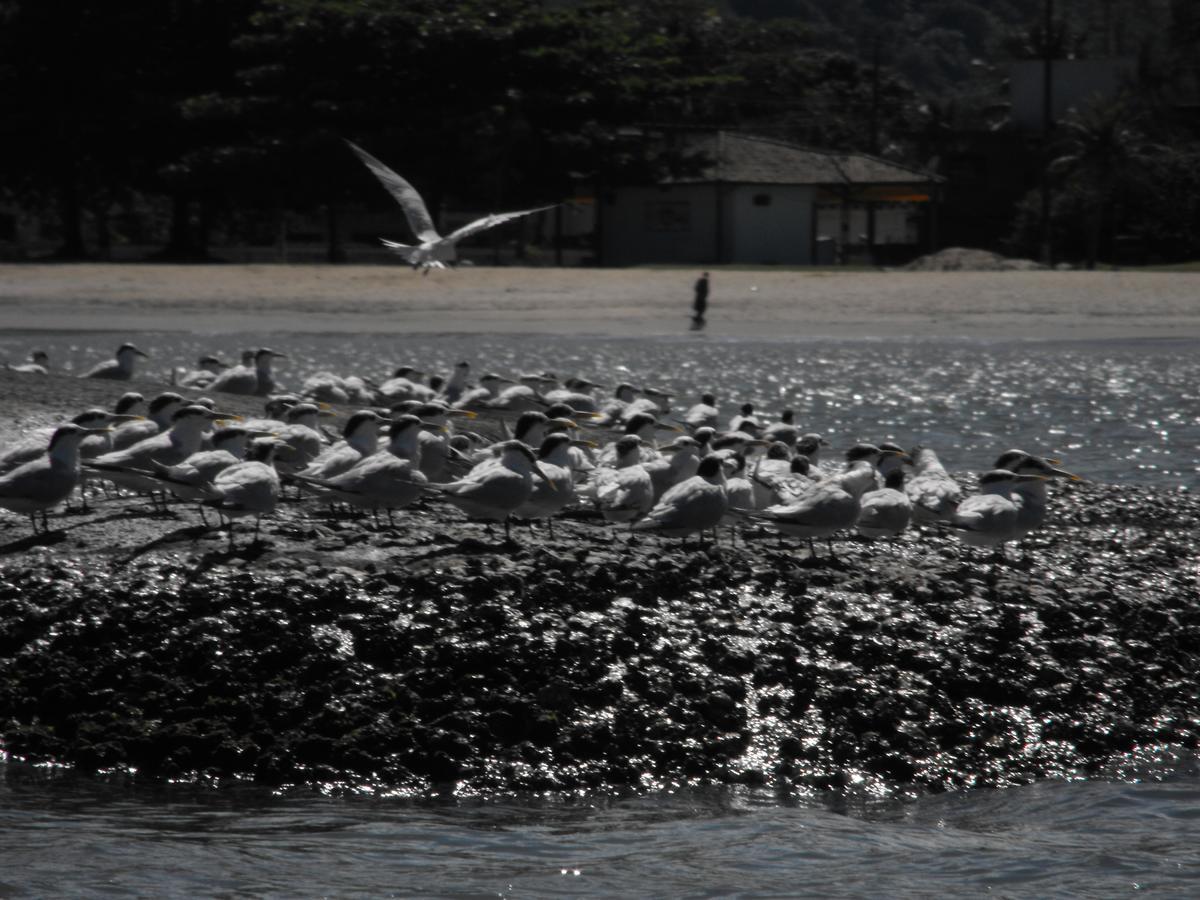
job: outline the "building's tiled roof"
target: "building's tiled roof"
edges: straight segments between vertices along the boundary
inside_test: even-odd
[[[927,184],[943,180],[939,176],[867,155],[817,150],[777,140],[729,132],[708,132],[688,139],[688,153],[700,155],[707,163],[699,174],[672,179],[675,183],[720,181],[725,183],[830,185],[849,184]]]

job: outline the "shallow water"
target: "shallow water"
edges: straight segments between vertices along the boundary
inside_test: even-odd
[[[282,386],[297,389],[310,374],[323,370],[383,379],[402,363],[445,374],[459,360],[468,360],[477,376],[491,370],[501,374],[549,370],[563,377],[578,375],[611,384],[624,380],[675,392],[679,414],[705,390],[714,391],[727,416],[748,400],[768,419],[784,407],[796,410],[801,428],[822,433],[841,449],[861,439],[932,446],[951,470],[980,470],[1011,446],[1062,458],[1067,467],[1097,481],[1165,486],[1195,485],[1200,467],[1200,341],[1062,341],[874,340],[749,341],[699,336],[670,339],[608,339],[457,335],[414,336],[278,334],[204,335],[147,332],[136,339],[152,356],[144,371],[165,378],[171,364],[185,366],[207,352],[235,360],[243,346],[267,345],[290,354],[276,369]],[[35,333],[0,337],[0,357],[18,361],[34,346],[48,350],[55,365],[78,372],[108,356],[119,339],[107,334]]]
[[[1200,782],[1191,769],[1160,783],[1056,782],[1006,790],[930,796],[904,802],[799,801],[729,789],[664,793],[631,799],[425,804],[389,799],[276,797],[256,789],[206,791],[180,786],[136,790],[87,780],[31,778],[25,770],[0,783],[0,894],[7,896],[391,896],[796,896],[851,897],[960,895],[1110,897],[1148,890],[1164,895],[1193,896],[1200,863]]]
[[[1180,769],[1164,781],[1047,783],[1002,791],[979,791],[879,803],[809,800],[725,790],[550,802],[531,797],[490,803],[419,804],[395,799],[277,797],[257,789],[139,788],[75,778],[49,779],[0,764],[0,896],[152,895],[157,896],[785,896],[862,897],[992,893],[999,896],[1118,896],[1148,888],[1170,896],[1193,896],[1200,863],[1200,782],[1194,768]],[[209,351],[235,357],[241,347],[265,344],[291,354],[278,371],[286,388],[321,370],[383,378],[400,363],[443,372],[464,358],[480,373],[548,370],[606,381],[626,380],[677,391],[682,408],[704,389],[717,393],[727,414],[746,399],[769,414],[791,406],[805,429],[820,431],[841,448],[863,438],[932,445],[952,470],[978,470],[1012,445],[1063,458],[1066,466],[1098,481],[1194,487],[1200,464],[1200,347],[1196,341],[1109,342],[911,341],[728,341],[708,336],[636,340],[443,335],[417,337],[144,333],[135,340],[153,355],[145,371],[155,376]],[[78,371],[107,356],[122,336],[63,333],[7,334],[0,339],[0,355],[16,361],[37,345],[59,365]]]

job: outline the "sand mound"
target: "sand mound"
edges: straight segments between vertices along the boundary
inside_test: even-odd
[[[1010,259],[989,251],[969,248],[951,247],[920,257],[903,267],[907,271],[1027,271],[1046,269],[1044,265],[1030,260]]]

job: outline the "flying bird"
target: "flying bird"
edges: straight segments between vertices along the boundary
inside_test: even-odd
[[[466,224],[445,237],[438,232],[422,197],[409,182],[373,156],[351,142],[347,141],[349,147],[375,176],[401,206],[412,230],[420,243],[415,245],[404,244],[382,239],[382,243],[400,256],[415,269],[421,269],[425,275],[432,268],[445,268],[445,264],[456,260],[455,245],[465,238],[517,218],[554,208],[553,205],[518,211],[490,214]]]

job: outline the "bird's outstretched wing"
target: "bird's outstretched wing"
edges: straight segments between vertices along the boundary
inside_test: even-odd
[[[376,177],[401,206],[412,230],[421,242],[436,241],[441,237],[437,231],[422,197],[410,183],[376,158],[350,141],[345,141],[350,148]]]
[[[380,238],[381,243],[406,261],[411,262],[413,256],[420,248]]]
[[[473,221],[459,228],[446,237],[446,241],[456,242],[474,234],[484,231],[513,219],[554,208],[557,204],[550,205],[526,210],[491,214]]]

